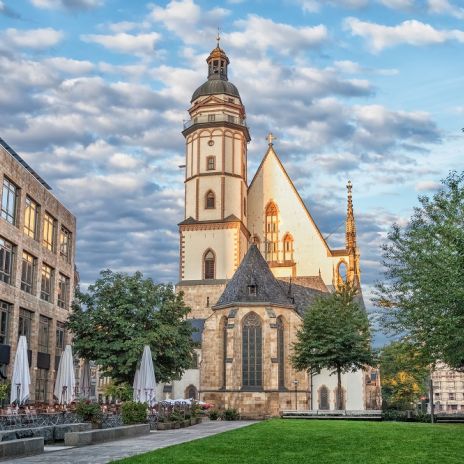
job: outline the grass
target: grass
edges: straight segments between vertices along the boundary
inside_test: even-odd
[[[360,422],[301,420],[282,420],[276,419],[255,424],[245,428],[223,433],[207,438],[166,448],[118,461],[119,464],[195,464],[200,463],[223,464],[278,464],[296,463],[333,464],[343,463],[352,464],[436,464],[442,462],[448,464],[462,464],[464,460],[464,426],[460,425],[382,422]]]

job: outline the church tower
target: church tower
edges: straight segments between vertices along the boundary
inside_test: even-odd
[[[193,94],[189,111],[190,119],[184,123],[183,134],[186,140],[185,163],[185,219],[179,224],[180,238],[180,289],[184,291],[186,303],[192,308],[193,317],[203,318],[209,315],[209,306],[215,304],[226,283],[234,274],[247,250],[249,237],[247,225],[247,144],[250,140],[244,106],[237,88],[228,79],[229,58],[220,47],[219,42],[207,58],[208,78]]]
[[[352,284],[360,287],[360,270],[359,266],[360,256],[359,249],[357,246],[356,231],[356,227],[353,209],[352,192],[352,182],[348,180],[347,187],[348,196],[347,201],[347,214],[345,226],[345,243],[349,258],[347,273],[347,280]]]

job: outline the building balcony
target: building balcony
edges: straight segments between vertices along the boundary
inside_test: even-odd
[[[183,129],[185,130],[191,127],[196,124],[209,124],[220,123],[224,122],[239,125],[247,128],[246,120],[232,115],[224,114],[210,114],[208,115],[197,116],[192,119],[184,121],[183,124]]]

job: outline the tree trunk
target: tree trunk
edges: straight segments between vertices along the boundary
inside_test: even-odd
[[[337,367],[337,409],[340,410],[342,409],[342,400],[343,396],[341,380],[341,368],[339,367]]]

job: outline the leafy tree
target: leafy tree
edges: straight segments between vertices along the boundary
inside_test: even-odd
[[[384,281],[378,284],[375,302],[381,309],[381,321],[384,328],[394,334],[407,335],[419,350],[432,362],[443,361],[453,368],[464,370],[464,173],[458,174],[453,172],[444,180],[442,189],[430,198],[425,196],[419,197],[420,206],[416,208],[408,224],[404,227],[394,224],[388,236],[388,241],[383,247]]]
[[[383,402],[386,408],[405,409],[410,409],[427,390],[426,382],[430,371],[427,361],[423,358],[422,353],[416,349],[407,339],[393,342],[381,349],[379,355],[379,360],[381,377]]]
[[[117,384],[126,383],[132,385],[137,363],[141,357],[144,345],[147,344],[151,347],[157,381],[165,382],[179,378],[192,361],[191,324],[185,319],[190,309],[184,305],[182,294],[176,294],[172,285],[156,284],[149,278],[145,279],[140,272],[130,275],[105,270],[86,293],[77,291],[72,313],[68,322],[68,327],[74,334],[74,348],[81,357],[94,360],[101,367],[103,375],[109,375]]]
[[[334,293],[318,298],[306,312],[303,319],[303,325],[297,333],[297,341],[294,345],[294,353],[292,357],[292,365],[299,370],[307,370],[312,374],[319,374],[323,368],[337,374],[338,389],[337,402],[337,408],[341,408],[343,401],[341,382],[341,374],[357,370],[373,362],[369,323],[366,312],[356,301],[357,288],[349,284],[340,286]]]

